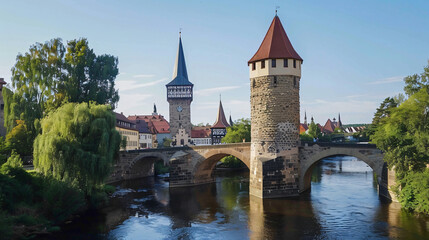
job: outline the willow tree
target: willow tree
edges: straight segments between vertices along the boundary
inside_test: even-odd
[[[42,132],[36,139],[34,143],[34,163],[35,169],[43,173],[43,174],[68,183],[84,191],[87,195],[91,195],[94,189],[102,185],[105,179],[109,176],[115,156],[119,150],[120,138],[119,134],[115,129],[115,117],[109,105],[98,105],[94,103],[67,103],[51,113],[41,121]]]

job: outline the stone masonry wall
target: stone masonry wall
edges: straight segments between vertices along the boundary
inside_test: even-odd
[[[300,110],[299,93],[299,77],[287,75],[280,75],[276,76],[263,76],[250,79],[251,95],[251,110],[252,132],[250,188],[250,194],[262,197],[276,197],[297,195],[299,188],[299,159],[298,155],[299,137],[299,114]]]
[[[184,128],[190,139],[192,126],[191,123],[191,107],[190,109],[191,101],[189,100],[176,99],[172,99],[170,100],[169,101],[169,111],[170,117],[169,121],[170,125],[170,133],[172,138],[174,138],[178,132],[178,130],[182,127]],[[180,113],[177,109],[178,105],[182,107],[182,111]]]

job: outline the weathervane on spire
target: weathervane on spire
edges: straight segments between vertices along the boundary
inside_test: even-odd
[[[181,34],[182,28],[179,28],[179,37],[181,37]]]
[[[280,6],[276,6],[275,9],[275,13],[277,17],[278,8],[279,10]]]

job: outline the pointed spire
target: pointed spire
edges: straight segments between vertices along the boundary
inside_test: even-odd
[[[264,39],[255,55],[250,59],[248,63],[256,62],[257,61],[267,59],[276,59],[287,58],[294,59],[302,61],[302,59],[294,49],[286,33],[278,16],[276,15],[273,20],[268,30]]]
[[[215,123],[213,124],[212,128],[222,128],[231,127],[226,119],[223,108],[222,103],[220,100],[219,106],[217,119]]]
[[[153,113],[156,114],[157,114],[157,108],[155,102],[154,104]]]
[[[304,123],[305,124],[307,124],[307,119],[306,112],[305,110]]]
[[[233,123],[231,114],[230,112],[229,120],[229,124],[232,128],[233,124]]]
[[[313,115],[311,118],[311,123],[315,122],[314,121]]]
[[[168,82],[167,86],[191,85],[193,85],[188,79],[187,69],[186,66],[184,54],[182,45],[181,36],[181,32],[179,32],[179,43],[176,60],[173,75],[173,79],[169,84]]]
[[[342,127],[341,117],[340,116],[340,112],[338,115],[338,127]]]

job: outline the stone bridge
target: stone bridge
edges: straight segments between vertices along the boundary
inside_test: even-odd
[[[250,170],[250,153],[251,143],[236,143],[232,144],[201,146],[181,147],[127,151],[120,152],[120,156],[115,166],[114,171],[110,179],[111,182],[123,180],[139,178],[154,175],[154,163],[157,161],[163,161],[164,165],[170,165],[170,187],[176,187],[189,186],[207,183],[214,181],[213,170],[217,162],[224,157],[231,155],[236,157],[245,163]],[[299,148],[299,190],[302,192],[310,189],[312,169],[319,160],[331,156],[345,155],[355,157],[363,161],[371,167],[376,175],[379,186],[379,194],[392,199],[392,195],[388,191],[389,187],[394,183],[394,172],[388,171],[383,160],[383,153],[371,144],[348,144],[326,143],[303,143]]]

